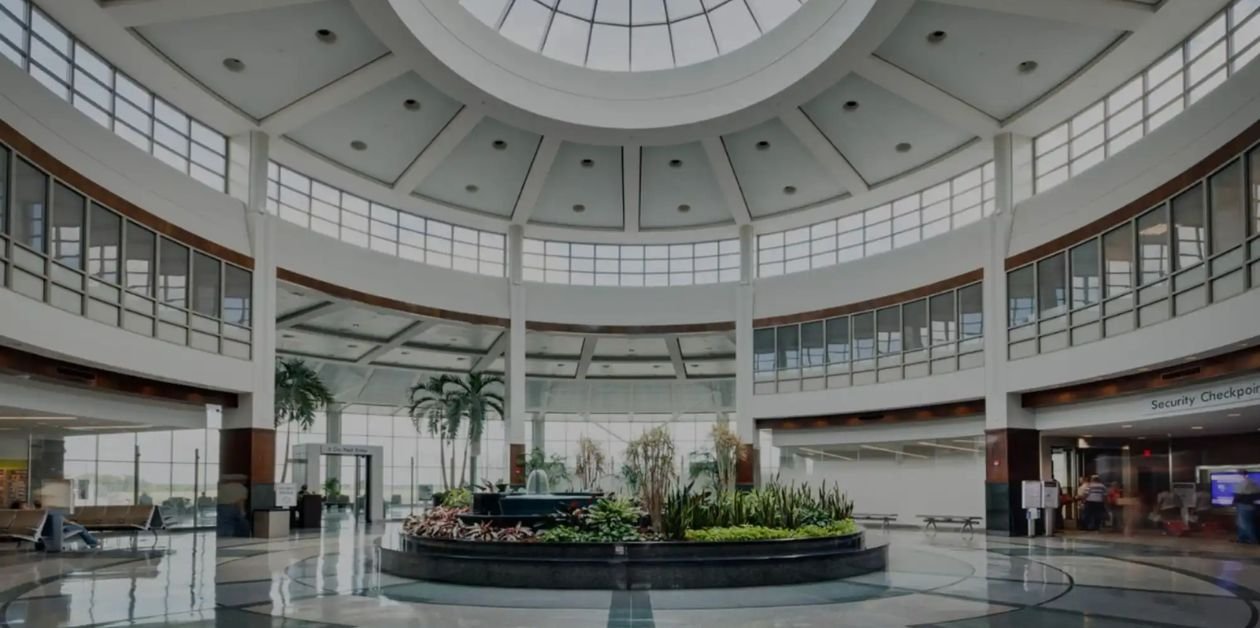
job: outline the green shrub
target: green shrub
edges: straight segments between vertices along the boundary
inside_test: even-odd
[[[796,528],[784,528],[748,525],[742,525],[730,527],[715,527],[687,530],[685,534],[685,540],[703,542],[729,542],[792,539],[815,538],[853,534],[859,530],[857,526],[850,518],[824,526],[816,525],[807,525]]]
[[[615,499],[601,498],[585,509],[580,509],[554,517],[560,524],[545,531],[539,535],[539,540],[546,542],[626,542],[643,540],[643,536],[638,527],[638,523],[643,516],[643,511],[628,499],[620,498]]]
[[[815,490],[806,485],[785,485],[773,483],[757,489],[736,492],[694,493],[691,485],[671,491],[667,497],[659,532],[667,538],[681,541],[688,530],[725,527],[756,526],[771,528],[794,529],[809,525],[824,526],[847,519],[852,512],[852,504],[836,485],[823,484]]]
[[[445,493],[442,499],[442,506],[449,508],[470,508],[472,504],[472,493],[466,488],[461,487],[449,490]]]
[[[536,536],[538,540],[545,543],[564,543],[595,542],[591,534],[583,531],[571,526],[557,526],[543,531]]]

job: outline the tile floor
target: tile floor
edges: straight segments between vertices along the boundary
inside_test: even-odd
[[[1260,549],[1183,540],[1121,543],[1099,535],[1027,540],[942,532],[894,531],[888,534],[892,558],[888,572],[824,583],[784,587],[677,591],[561,591],[492,589],[410,581],[378,572],[375,544],[381,534],[396,535],[396,526],[365,528],[348,524],[282,540],[216,540],[210,533],[177,533],[162,537],[155,547],[134,552],[123,542],[104,552],[69,552],[52,556],[0,545],[0,626],[297,626],[539,627],[544,628],[612,627],[641,628],[675,626],[728,628],[928,626],[958,628],[1186,626],[1255,627],[1260,619]]]

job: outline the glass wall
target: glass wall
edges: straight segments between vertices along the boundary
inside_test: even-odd
[[[211,526],[215,524],[217,486],[219,475],[219,429],[194,429],[190,430],[168,430],[69,436],[65,438],[65,478],[72,482],[75,506],[150,504],[159,506],[164,517],[173,519],[177,527]],[[139,483],[136,482],[137,456],[139,460]]]
[[[1117,153],[1165,123],[1205,96],[1260,53],[1260,4],[1252,0],[1234,0],[1230,6],[1218,13],[1194,34],[1142,72],[1069,120],[1037,137],[1034,142],[1035,187],[1038,192],[1051,188]]]
[[[1112,336],[1178,316],[1238,294],[1257,285],[1260,276],[1260,147],[1255,147],[1161,203],[1095,237],[1008,272],[1008,350],[1012,360]]]
[[[740,274],[739,239],[666,245],[639,245],[591,244],[525,239],[523,245],[523,277],[526,281],[578,285],[637,286],[680,286],[738,281]]]
[[[802,323],[754,330],[754,392],[764,394],[842,387],[911,378],[981,366],[983,362],[983,324],[981,283],[976,283],[880,309]],[[1025,301],[1032,303],[1031,295]]]
[[[9,199],[10,203],[0,203],[0,271],[12,263],[12,272],[0,272],[0,282],[7,281],[5,287],[72,313],[135,332],[206,351],[247,359],[250,355],[251,327],[249,302],[252,298],[252,272],[168,238],[102,205],[0,144],[0,200]]]
[[[0,55],[22,68],[52,92],[70,103],[84,115],[170,166],[219,191],[226,191],[227,149],[226,138],[158,97],[104,60],[27,0],[0,0]]]

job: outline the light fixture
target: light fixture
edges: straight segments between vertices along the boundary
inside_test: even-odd
[[[800,451],[816,455],[822,457],[828,457],[848,461],[853,461],[853,458],[805,447],[799,447]]]
[[[920,459],[927,459],[928,456],[917,454],[913,454],[908,452],[871,445],[865,445],[861,445],[862,448],[871,450],[878,451]]]
[[[358,348],[358,345],[356,344],[348,344],[347,347],[351,349],[355,349]]]
[[[676,169],[681,168],[683,164],[682,160],[678,159],[673,159],[669,161],[669,166]]]
[[[337,34],[329,29],[324,28],[316,31],[316,38],[321,42],[327,44],[331,44],[335,42],[337,38]]]
[[[1230,417],[1238,417],[1242,415],[1239,413],[1228,413],[1227,416]]]
[[[293,334],[285,333],[283,335],[282,333],[282,338],[289,339],[291,339],[295,337]]]
[[[944,41],[948,34],[942,30],[936,30],[929,33],[926,37],[927,41],[932,44],[938,44]]]
[[[465,186],[465,191],[469,193],[476,193],[479,189],[478,185],[473,184],[469,184]]]
[[[225,58],[222,62],[223,66],[228,70],[235,73],[243,72],[245,68],[244,62],[237,58]]]
[[[410,352],[406,350],[402,350],[401,352],[400,350],[400,354],[405,356],[406,355],[410,355]]]
[[[367,149],[367,144],[360,140],[355,140],[350,143],[351,148],[357,151],[363,151]]]
[[[1025,74],[1029,74],[1035,71],[1038,67],[1038,63],[1036,61],[1028,60],[1020,63],[1019,62],[1018,69],[1019,72]]]
[[[421,109],[421,106],[418,100],[414,99],[408,99],[404,101],[404,108],[410,111],[417,111]]]
[[[790,185],[783,187],[783,193],[786,195],[794,195],[797,191],[797,187]]]
[[[912,146],[909,142],[902,142],[895,145],[896,152],[901,153],[907,153],[911,150]]]
[[[682,213],[686,213],[691,210],[691,206],[688,204],[679,204],[676,210]]]
[[[1124,429],[1130,429],[1134,426],[1130,424],[1125,424],[1121,426],[1123,430]]]
[[[589,168],[593,168],[595,162],[591,159],[587,158],[588,159],[582,159],[580,163],[581,167],[589,169]]]
[[[860,105],[858,101],[853,100],[849,100],[843,104],[842,109],[849,112],[854,111],[858,109]]]
[[[1192,425],[1191,430],[1200,430],[1204,429],[1203,426],[1193,426]]]
[[[1139,436],[1138,435],[1137,440],[1146,440],[1147,437],[1145,436]]]
[[[572,206],[572,210],[576,213],[581,213],[586,210],[586,206],[583,204],[575,204]]]
[[[770,147],[770,142],[762,140],[757,142],[755,146],[757,150],[762,151],[768,150]]]
[[[506,149],[507,145],[506,141],[499,139],[497,139],[492,142],[492,146],[495,150],[502,151]]]
[[[967,452],[975,454],[980,453],[978,449],[971,448],[928,441],[920,441],[916,444],[923,446],[942,448]]]
[[[464,356],[457,356],[456,359],[458,361],[462,361],[466,360],[466,357]]]
[[[698,364],[693,363],[688,366],[691,368],[699,368],[699,364]]]
[[[1086,438],[1091,438],[1094,436],[1091,434],[1084,434],[1083,437]]]
[[[0,420],[7,421],[70,421],[77,420],[77,417],[63,416],[46,416],[42,417],[32,416],[6,416],[4,417],[0,417]]]

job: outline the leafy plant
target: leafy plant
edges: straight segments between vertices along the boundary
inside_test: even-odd
[[[823,485],[814,490],[806,486],[771,484],[754,490],[738,492],[730,491],[695,493],[690,485],[684,489],[672,491],[668,497],[661,532],[670,539],[683,539],[687,530],[721,527],[758,526],[771,528],[794,529],[809,525],[826,526],[850,518],[853,505],[835,485]]]
[[[503,381],[499,376],[474,373],[462,378],[450,375],[434,376],[413,386],[409,391],[409,413],[418,431],[423,427],[432,435],[439,438],[439,456],[442,463],[443,488],[466,485],[465,477],[469,478],[468,484],[475,484],[479,446],[486,420],[494,415],[502,418],[504,411],[504,398],[494,387],[502,387]],[[458,476],[455,471],[457,454],[454,443],[464,428],[467,437]],[[448,444],[451,450],[449,460],[445,454]]]
[[[738,435],[726,422],[718,422],[713,425],[711,432],[714,451],[714,472],[716,484],[719,491],[733,491],[735,488],[738,463],[746,458],[747,452],[743,447]]]
[[[487,523],[467,524],[460,521],[459,515],[468,513],[468,508],[454,508],[443,506],[431,510],[420,516],[413,515],[404,519],[402,527],[404,534],[417,537],[458,540],[508,542],[527,542],[535,539],[535,532],[530,528],[519,525],[509,528],[496,528]]]
[[[525,471],[526,475],[535,470],[541,470],[546,473],[550,484],[554,487],[559,480],[566,480],[570,477],[563,457],[555,454],[549,457],[540,449],[534,448],[525,460]]]
[[[464,465],[471,465],[468,477],[470,483],[475,484],[481,439],[484,431],[485,422],[492,416],[503,418],[505,401],[501,392],[503,385],[503,377],[478,372],[470,374],[463,378],[450,377],[445,388],[449,416],[461,417],[466,422],[468,438],[465,447]],[[461,469],[460,484],[463,485],[464,473]]]
[[[675,447],[667,426],[662,425],[643,433],[640,437],[630,441],[626,453],[626,465],[632,469],[634,476],[638,478],[637,485],[639,500],[650,516],[653,528],[658,531],[662,530],[662,515],[667,495],[677,479],[677,473],[675,467]]]
[[[285,482],[287,478],[292,427],[295,422],[301,431],[308,431],[313,425],[316,412],[334,402],[334,396],[320,378],[317,372],[299,358],[279,359],[276,364],[274,390],[274,425],[278,428],[283,424],[286,430],[281,482]]]
[[[539,536],[539,540],[545,542],[627,542],[643,540],[643,535],[638,526],[644,514],[631,500],[620,498],[601,498],[587,508],[580,508],[553,516],[554,526],[542,532]]]
[[[459,416],[453,406],[453,400],[446,390],[447,384],[454,379],[451,375],[432,376],[427,380],[416,384],[409,391],[409,414],[418,432],[424,427],[428,434],[438,438],[439,446],[439,459],[443,490],[449,490],[455,482],[455,451],[454,442],[459,426]],[[448,444],[451,449],[448,472],[446,451]]]
[[[826,525],[809,525],[796,528],[782,528],[748,525],[729,527],[716,527],[686,531],[685,539],[690,541],[713,542],[722,542],[814,538],[849,535],[858,532],[858,526],[850,518]]]
[[[598,481],[606,472],[607,458],[599,443],[584,435],[579,438],[577,458],[575,466],[575,473],[581,485],[583,491],[591,491],[595,489]]]
[[[323,484],[324,495],[328,498],[338,497],[341,493],[341,486],[338,478],[330,477]]]
[[[472,497],[471,492],[466,488],[460,487],[447,491],[442,498],[442,506],[449,508],[470,508],[472,503]]]

